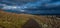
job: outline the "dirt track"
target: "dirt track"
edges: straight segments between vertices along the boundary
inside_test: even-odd
[[[31,19],[27,21],[24,25],[24,26],[21,27],[23,28],[41,28],[41,26],[39,26],[39,24],[33,19]]]

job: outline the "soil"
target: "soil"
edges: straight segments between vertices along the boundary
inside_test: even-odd
[[[39,26],[39,24],[33,19],[31,19],[27,21],[22,27],[23,28],[41,28],[41,26]]]

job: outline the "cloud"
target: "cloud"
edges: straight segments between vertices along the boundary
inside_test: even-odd
[[[60,1],[52,2],[54,0],[38,0],[34,2],[29,2],[25,4],[21,5],[16,5],[14,8],[13,5],[10,6],[6,4],[7,3],[11,2],[11,3],[15,4],[13,3],[15,2],[12,2],[8,0],[4,0],[2,1],[7,2],[5,4],[8,6],[3,6],[4,9],[12,9],[10,8],[15,9],[13,8],[17,9],[27,9],[31,8],[35,9],[39,7],[44,7],[51,8],[60,6]],[[16,4],[23,4],[21,3],[15,3]],[[13,0],[13,1],[14,1],[15,0]],[[19,8],[19,7],[20,7],[21,8]]]
[[[26,13],[30,13],[30,14],[57,14],[60,13],[60,11],[59,10],[55,10],[56,8],[55,7],[58,7],[60,9],[59,6],[60,6],[60,1],[57,0],[38,0],[33,2],[27,2],[27,3],[24,3],[24,2],[22,3],[21,2],[20,3],[16,1],[16,2],[12,2],[8,0],[3,0],[2,2],[4,2],[4,4],[1,3],[0,6],[2,5],[3,7],[2,9],[4,9],[4,10],[9,10],[9,11],[14,10],[12,12],[14,11],[15,12],[18,13],[18,12],[26,12]],[[54,10],[46,10],[48,8],[50,9],[50,8],[53,8]],[[7,4],[8,2],[10,5]],[[42,10],[42,9],[45,9],[45,10]],[[16,12],[17,10],[18,12]],[[13,1],[15,1],[13,0]],[[20,4],[22,4],[20,5]],[[31,9],[29,10],[29,9]],[[38,7],[39,7],[39,8]],[[38,8],[38,9],[37,8]],[[55,9],[54,9],[55,8]],[[35,10],[36,9],[36,10]],[[40,9],[41,9],[41,10]]]

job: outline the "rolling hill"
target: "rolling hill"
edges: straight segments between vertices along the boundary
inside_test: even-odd
[[[24,24],[27,24],[25,23],[31,19],[35,20],[39,25],[41,28],[60,28],[60,20],[58,19],[57,19],[56,15],[38,15],[40,16],[36,15],[26,14],[20,14],[12,13],[1,11],[0,12],[0,27],[3,28],[24,28],[21,26],[24,26]],[[32,24],[31,23],[31,25],[32,25]]]

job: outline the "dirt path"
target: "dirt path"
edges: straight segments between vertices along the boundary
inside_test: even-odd
[[[33,19],[28,20],[25,24],[24,24],[22,28],[41,28],[41,26],[39,26],[39,24]]]

